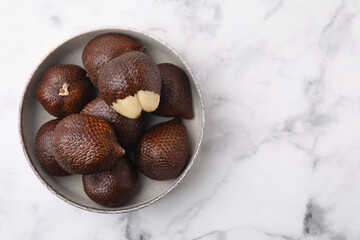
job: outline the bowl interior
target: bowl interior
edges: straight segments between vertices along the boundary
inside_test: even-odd
[[[145,33],[129,29],[115,28],[102,29],[95,30],[81,34],[66,41],[51,52],[40,64],[31,76],[25,91],[22,104],[20,111],[20,130],[25,152],[34,171],[42,182],[55,194],[67,202],[81,208],[92,211],[107,212],[124,212],[145,206],[159,199],[176,186],[188,171],[192,164],[201,141],[203,125],[203,112],[200,94],[197,88],[195,80],[189,69],[179,56],[169,47],[161,41],[149,36]],[[189,157],[189,164],[180,177],[176,179],[165,181],[153,181],[140,173],[140,186],[137,192],[133,198],[123,206],[115,208],[108,208],[100,205],[90,200],[84,192],[80,174],[66,177],[57,177],[49,174],[42,169],[35,153],[35,136],[40,126],[54,117],[47,113],[36,98],[36,87],[46,69],[51,66],[57,64],[75,64],[83,67],[81,58],[83,49],[87,43],[95,36],[109,32],[115,32],[123,34],[141,43],[147,47],[146,52],[157,63],[162,63],[166,62],[175,64],[184,70],[187,74],[189,78],[192,92],[194,113],[195,117],[191,120],[183,120],[188,132],[190,142]],[[152,116],[147,118],[149,120],[145,128],[147,128],[155,123],[169,120],[170,119]]]

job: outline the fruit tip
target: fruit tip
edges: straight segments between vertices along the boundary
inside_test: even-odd
[[[125,151],[124,148],[123,148],[118,144],[116,144],[115,147],[115,152],[117,152],[119,156],[121,156],[125,155]]]

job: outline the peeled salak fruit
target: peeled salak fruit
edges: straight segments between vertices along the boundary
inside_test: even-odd
[[[147,54],[137,51],[126,53],[118,57],[113,59],[107,63],[101,68],[99,76],[98,87],[101,98],[112,108],[119,113],[129,118],[135,119],[140,117],[142,111],[151,112],[156,110],[160,102],[161,80],[159,69],[153,60]]]

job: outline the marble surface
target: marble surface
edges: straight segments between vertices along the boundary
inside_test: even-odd
[[[173,1],[167,0],[103,1],[18,1],[2,0],[0,11],[0,66],[1,72],[0,119],[1,145],[0,158],[0,239],[147,239],[176,239],[319,240],[360,240],[360,17],[360,1],[356,0],[225,0]],[[207,124],[203,148],[193,168],[182,184],[162,200],[139,211],[120,215],[109,215],[90,213],[70,206],[53,195],[39,182],[28,165],[21,148],[17,129],[18,107],[25,83],[33,69],[48,51],[63,40],[81,31],[100,26],[127,26],[144,30],[166,41],[182,54],[198,78],[205,99]]]

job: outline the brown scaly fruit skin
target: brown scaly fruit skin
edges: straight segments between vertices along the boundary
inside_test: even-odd
[[[163,63],[158,65],[160,72],[162,85],[161,90],[161,94],[160,103],[154,114],[165,117],[175,117],[188,119],[192,119],[194,116],[192,105],[192,98],[189,80],[186,74],[183,70],[176,66],[172,64],[168,63]]]
[[[103,172],[89,175],[84,175],[82,178],[85,194],[86,192],[87,196],[95,202],[109,207],[115,207],[119,206],[124,203],[133,196],[138,186],[138,174],[132,162],[127,156],[123,156],[119,160],[118,164]]]
[[[100,117],[109,122],[116,134],[118,142],[122,147],[126,148],[134,145],[139,138],[141,134],[143,124],[143,120],[142,116],[137,119],[130,119],[117,113],[115,110],[110,107],[99,97],[93,100],[85,106],[81,112],[82,114],[86,114],[97,117]]]
[[[88,76],[91,80],[94,85],[97,86],[98,76],[99,69],[106,63],[112,59],[121,55],[127,52],[134,51],[145,51],[145,46],[131,39],[120,34],[114,33],[108,33],[106,34],[100,35],[92,39],[85,47],[82,56],[83,65],[87,72]]]
[[[99,76],[98,87],[101,97],[110,107],[118,99],[123,99],[129,96],[134,96],[139,90],[150,91],[160,95],[161,91],[161,79],[158,67],[149,56],[141,52],[129,52],[111,60],[101,68]]]
[[[180,119],[176,119],[155,125],[148,130],[141,138],[135,150],[135,159],[138,170],[150,178],[156,180],[165,180],[172,179],[180,175],[187,163],[188,151],[188,137],[185,126],[182,124]]]
[[[59,118],[62,118],[71,114],[79,113],[84,106],[89,102],[92,94],[92,84],[86,76],[86,72],[80,67],[75,65],[56,65],[47,69],[37,87],[36,94],[41,104],[50,114]]]
[[[49,121],[42,125],[38,131],[36,135],[35,141],[36,153],[38,157],[38,159],[41,165],[45,171],[53,175],[60,176],[65,176],[70,175],[70,174],[63,170],[58,164],[55,159],[55,157],[52,151],[51,146],[51,142],[53,134],[55,128],[59,122],[59,120],[55,119],[50,121]]]
[[[114,130],[113,130],[108,122],[100,118],[82,114],[73,114],[61,120],[55,128],[52,141],[52,149],[59,165],[66,171],[75,174],[90,174],[103,171],[116,164],[119,158],[125,153],[122,147],[117,142]]]

